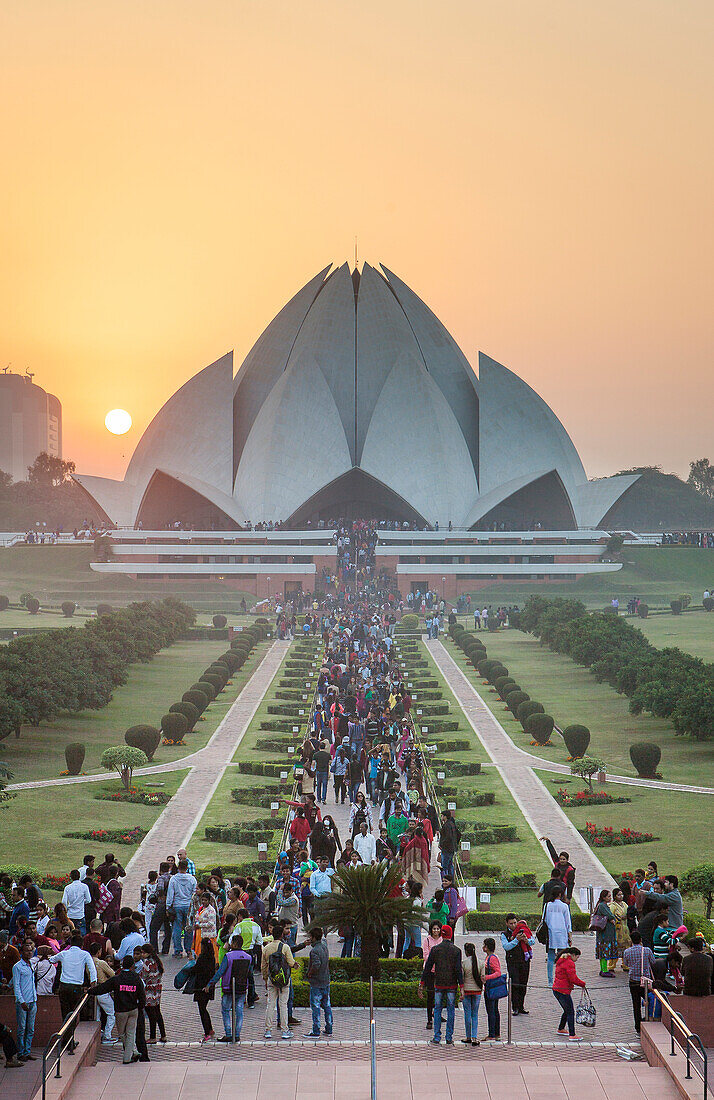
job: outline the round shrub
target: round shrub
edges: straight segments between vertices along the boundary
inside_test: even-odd
[[[188,731],[188,722],[184,715],[176,712],[170,712],[161,717],[161,727],[164,737],[169,740],[177,741],[181,740]]]
[[[219,661],[222,664],[226,666],[231,674],[236,671],[240,666],[240,658],[236,652],[229,650],[220,656]]]
[[[413,613],[405,613],[399,622],[399,628],[400,632],[413,632],[417,630],[419,623],[418,615]]]
[[[161,741],[161,731],[149,725],[135,725],[126,731],[124,737],[126,744],[134,748],[140,749],[145,753],[148,760],[152,760],[155,752]]]
[[[495,684],[495,681],[500,677],[508,677],[509,673],[508,669],[504,665],[497,661],[492,664],[487,677],[487,678],[491,684]]]
[[[76,608],[76,604],[72,601],[64,601],[61,605],[61,609],[63,614],[65,618],[70,618],[74,615]]]
[[[482,677],[486,679],[489,671],[492,666],[495,662],[490,659],[486,658],[483,660],[478,662],[476,666],[477,670]]]
[[[218,692],[213,683],[209,682],[210,681],[199,680],[196,684],[192,685],[190,690],[197,690],[202,692],[209,697],[209,702],[216,698]]]
[[[648,606],[645,602],[641,601],[638,607],[637,612],[638,617],[645,619],[648,617],[649,610]]]
[[[494,685],[501,698],[505,698],[506,694],[511,690],[516,690],[517,686],[515,681],[509,676],[503,676],[498,678],[494,681]]]
[[[499,628],[499,623],[498,619],[494,616],[489,616],[488,619],[487,626],[489,632],[496,632]]]
[[[535,712],[531,714],[526,720],[524,726],[525,732],[535,741],[540,745],[544,745],[548,743],[555,724],[553,717],[544,713]]]
[[[32,598],[33,598],[32,593],[23,593],[20,597],[19,602],[20,606],[27,607],[27,601]]]
[[[682,611],[682,603],[681,599],[673,599],[670,603],[671,610],[673,615],[680,615]]]
[[[34,615],[38,613],[40,609],[40,602],[34,597],[29,597],[26,602],[26,607],[29,613]]]
[[[212,684],[215,689],[216,694],[222,691],[225,685],[225,679],[219,674],[215,672],[206,672],[202,677],[201,682]]]
[[[4,611],[9,607],[10,603],[9,597],[5,595],[0,595],[0,611]]]
[[[222,614],[215,614],[212,618],[213,626],[217,629],[224,629],[227,625],[227,617]]]
[[[208,695],[201,690],[191,689],[182,695],[182,701],[193,705],[198,711],[200,715],[206,708],[210,701]]]
[[[85,745],[82,743],[71,743],[65,746],[64,753],[68,775],[75,776],[80,774],[85,757]]]
[[[657,769],[661,759],[661,749],[659,745],[653,743],[639,742],[631,745],[629,751],[631,760],[639,776],[645,778],[654,778],[657,774]]]
[[[181,714],[186,718],[188,725],[188,731],[192,731],[200,716],[200,712],[197,706],[189,701],[181,700],[183,701],[172,704],[169,709],[169,713],[177,713]]]
[[[221,691],[230,676],[230,672],[226,666],[212,665],[205,670],[201,675],[201,679],[210,682],[218,680]]]
[[[515,715],[520,704],[529,701],[530,698],[528,694],[520,690],[512,690],[506,694],[505,699],[506,704],[509,710]]]
[[[241,652],[247,656],[253,647],[252,640],[244,639],[240,636],[232,641],[230,647],[232,651]]]
[[[703,598],[703,606],[705,611],[710,612],[714,609],[714,598],[710,597]],[[0,610],[3,610],[2,604],[2,600],[8,597],[0,597]]]
[[[110,604],[102,603],[97,605],[96,612],[99,617],[105,616],[113,613],[113,609]]]
[[[535,713],[544,713],[544,708],[542,704],[534,700],[530,699],[519,704],[516,713],[518,719],[524,727],[526,721],[529,716]]]
[[[210,666],[209,671],[214,671],[227,677],[225,678],[230,678],[231,672],[229,665],[219,658]]]
[[[520,629],[521,625],[521,611],[509,611],[508,618],[509,626],[514,629]]]
[[[570,756],[574,759],[582,758],[586,753],[590,742],[590,732],[588,728],[583,725],[577,724],[572,724],[563,729],[563,737]]]

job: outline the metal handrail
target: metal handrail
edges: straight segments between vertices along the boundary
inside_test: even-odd
[[[673,1008],[665,992],[652,988],[650,991],[651,980],[645,979],[645,991],[647,995],[651,991],[655,998],[669,1014],[669,1030],[671,1045],[670,1057],[676,1057],[675,1043],[685,1055],[687,1065],[686,1080],[692,1080],[691,1067],[692,1069],[691,1052],[692,1048],[701,1057],[702,1063],[701,1069],[695,1063],[694,1068],[702,1080],[704,1100],[708,1098],[708,1055],[701,1038],[698,1034],[692,1032],[684,1020]],[[649,997],[646,996],[646,1019],[649,1020]],[[679,1038],[675,1039],[675,1027],[681,1032],[683,1043]]]
[[[42,1057],[42,1100],[46,1100],[46,1089],[48,1074],[48,1060],[51,1054],[57,1049],[57,1055],[55,1079],[61,1079],[61,1059],[65,1046],[69,1046],[68,1054],[73,1055],[76,1044],[72,1037],[81,1012],[90,997],[90,993],[85,992],[81,1000],[68,1016],[64,1019],[59,1031],[52,1035],[45,1046]],[[69,1042],[63,1045],[63,1041],[67,1036],[70,1031]]]

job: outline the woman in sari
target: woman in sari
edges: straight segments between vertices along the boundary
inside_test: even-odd
[[[429,845],[424,834],[423,828],[419,823],[403,847],[401,855],[401,863],[404,876],[407,880],[411,879],[424,887],[427,886],[430,869],[430,854]]]
[[[616,971],[618,957],[622,962],[622,967],[624,971],[628,970],[623,957],[624,951],[632,945],[628,925],[628,905],[624,898],[623,890],[617,887],[613,892],[613,899],[610,905],[610,909],[615,919],[615,929],[617,957],[608,961],[608,971]]]
[[[200,955],[203,942],[209,941],[213,948],[216,966],[218,963],[217,926],[217,911],[214,900],[207,889],[199,894],[195,915],[195,922],[193,948],[196,958]]]

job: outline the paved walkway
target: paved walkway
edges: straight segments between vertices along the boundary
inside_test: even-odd
[[[592,1100],[674,1100],[679,1094],[665,1070],[638,1063],[565,1061],[494,1062],[483,1058],[483,1049],[466,1051],[464,1056],[450,1049],[418,1060],[416,1064],[377,1058],[377,1097],[393,1100],[421,1100],[425,1096],[456,1100],[467,1096],[476,1100],[580,1100],[585,1096]],[[82,1070],[69,1092],[67,1100],[120,1100],[129,1095],[135,1100],[214,1100],[276,1100],[367,1100],[370,1096],[370,1067],[368,1059],[347,1060],[340,1056],[339,1060],[268,1061],[210,1061],[137,1064],[127,1067],[102,1064]]]
[[[483,746],[491,758],[527,822],[538,839],[542,836],[550,837],[556,849],[564,848],[569,851],[573,865],[577,867],[579,886],[592,885],[598,891],[606,886],[612,887],[614,880],[587,843],[552,797],[534,770],[539,761],[515,745],[462,671],[440,641],[434,639],[424,642]]]
[[[128,864],[126,877],[123,882],[124,896],[128,899],[136,899],[150,869],[155,869],[166,854],[187,845],[234,753],[290,646],[289,642],[276,641],[266,653],[261,663],[246,684],[205,747],[184,760],[190,762],[191,770]]]

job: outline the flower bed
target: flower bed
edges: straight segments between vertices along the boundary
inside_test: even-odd
[[[616,803],[630,803],[631,798],[623,796],[613,796],[604,791],[596,791],[582,790],[572,794],[565,789],[561,787],[555,796],[556,801],[560,806],[569,807],[596,805],[606,805]]]
[[[172,796],[166,792],[153,791],[149,791],[139,788],[131,787],[129,791],[122,789],[112,792],[106,792],[97,794],[93,797],[100,800],[107,800],[117,802],[126,802],[135,804],[156,805],[166,805],[170,800]]]
[[[63,834],[64,838],[82,839],[120,844],[127,844],[131,845],[140,843],[149,831],[138,826],[128,830],[114,829],[100,829],[71,832]]]
[[[594,847],[618,846],[645,843],[661,839],[652,834],[638,832],[625,827],[617,832],[611,827],[599,826],[589,821],[582,832],[588,842]]]
[[[419,1007],[421,1002],[418,996],[419,979],[423,966],[423,960],[382,959],[380,965],[380,979],[374,982],[374,1004],[378,1007]],[[361,981],[359,977],[360,960],[331,958],[329,962],[330,970],[330,999],[333,1006],[340,1007],[369,1006],[369,984]],[[306,1007],[309,1003],[309,985],[305,979],[307,960],[300,958],[298,967],[293,973],[294,1000],[297,1007]]]
[[[166,746],[185,746],[186,742],[183,738],[171,738],[163,737],[161,743]]]

